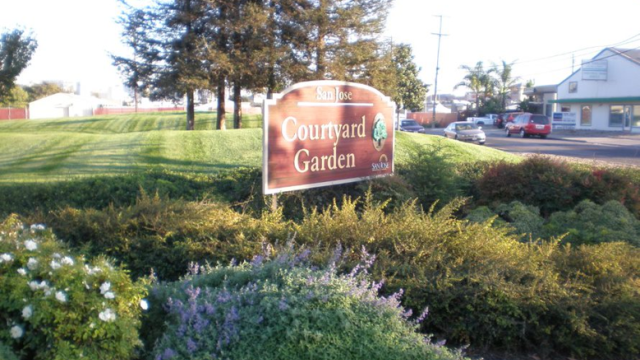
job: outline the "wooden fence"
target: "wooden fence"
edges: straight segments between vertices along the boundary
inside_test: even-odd
[[[27,108],[0,108],[0,120],[10,120],[27,119],[28,117],[28,112]]]
[[[436,113],[436,127],[443,128],[453,122],[458,121],[459,116],[457,112],[455,113]],[[421,112],[419,113],[408,113],[407,116],[408,119],[413,119],[422,125],[432,125],[433,121],[433,112]]]

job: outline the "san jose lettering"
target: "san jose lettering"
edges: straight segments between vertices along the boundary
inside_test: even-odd
[[[337,102],[340,101],[349,101],[353,100],[353,92],[341,91],[339,87],[335,87],[329,90],[326,90],[320,86],[316,88],[316,100],[331,101]]]
[[[365,138],[366,134],[365,129],[366,119],[364,115],[360,122],[336,124],[332,122],[325,124],[299,124],[295,117],[288,117],[282,122],[281,133],[284,139],[289,142],[302,141],[312,141],[333,140],[333,149],[331,154],[327,155],[321,155],[313,154],[307,149],[302,149],[298,150],[294,158],[294,167],[298,173],[314,172],[353,168],[356,166],[356,158],[354,153],[338,154],[338,144],[341,139],[346,139]]]

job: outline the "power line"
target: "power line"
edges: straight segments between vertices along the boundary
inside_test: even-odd
[[[637,38],[640,37],[640,33],[632,36],[622,41],[607,45],[593,46],[588,47],[570,51],[568,52],[558,54],[535,59],[522,61],[515,61],[513,65],[520,64],[524,64],[546,60],[569,55],[573,55],[577,53],[583,52],[587,50],[591,50],[600,48],[613,47],[619,46],[634,42],[639,40],[632,41]],[[591,52],[588,51],[584,53]]]

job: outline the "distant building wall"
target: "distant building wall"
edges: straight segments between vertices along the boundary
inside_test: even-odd
[[[136,113],[136,109],[133,107],[127,107],[125,108],[96,108],[93,113],[96,115],[104,115],[125,114]],[[137,110],[138,113],[161,112],[168,111],[184,111],[184,107],[166,107],[144,108],[140,108],[140,106]]]

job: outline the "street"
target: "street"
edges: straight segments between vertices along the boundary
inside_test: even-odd
[[[640,134],[624,134],[620,132],[605,132],[577,131],[561,130],[552,132],[546,140],[537,137],[521,138],[516,135],[506,137],[504,130],[489,126],[483,129],[487,137],[486,146],[512,153],[525,154],[523,153],[545,154],[601,161],[608,163],[640,166]],[[427,129],[427,134],[442,136],[444,129]]]

